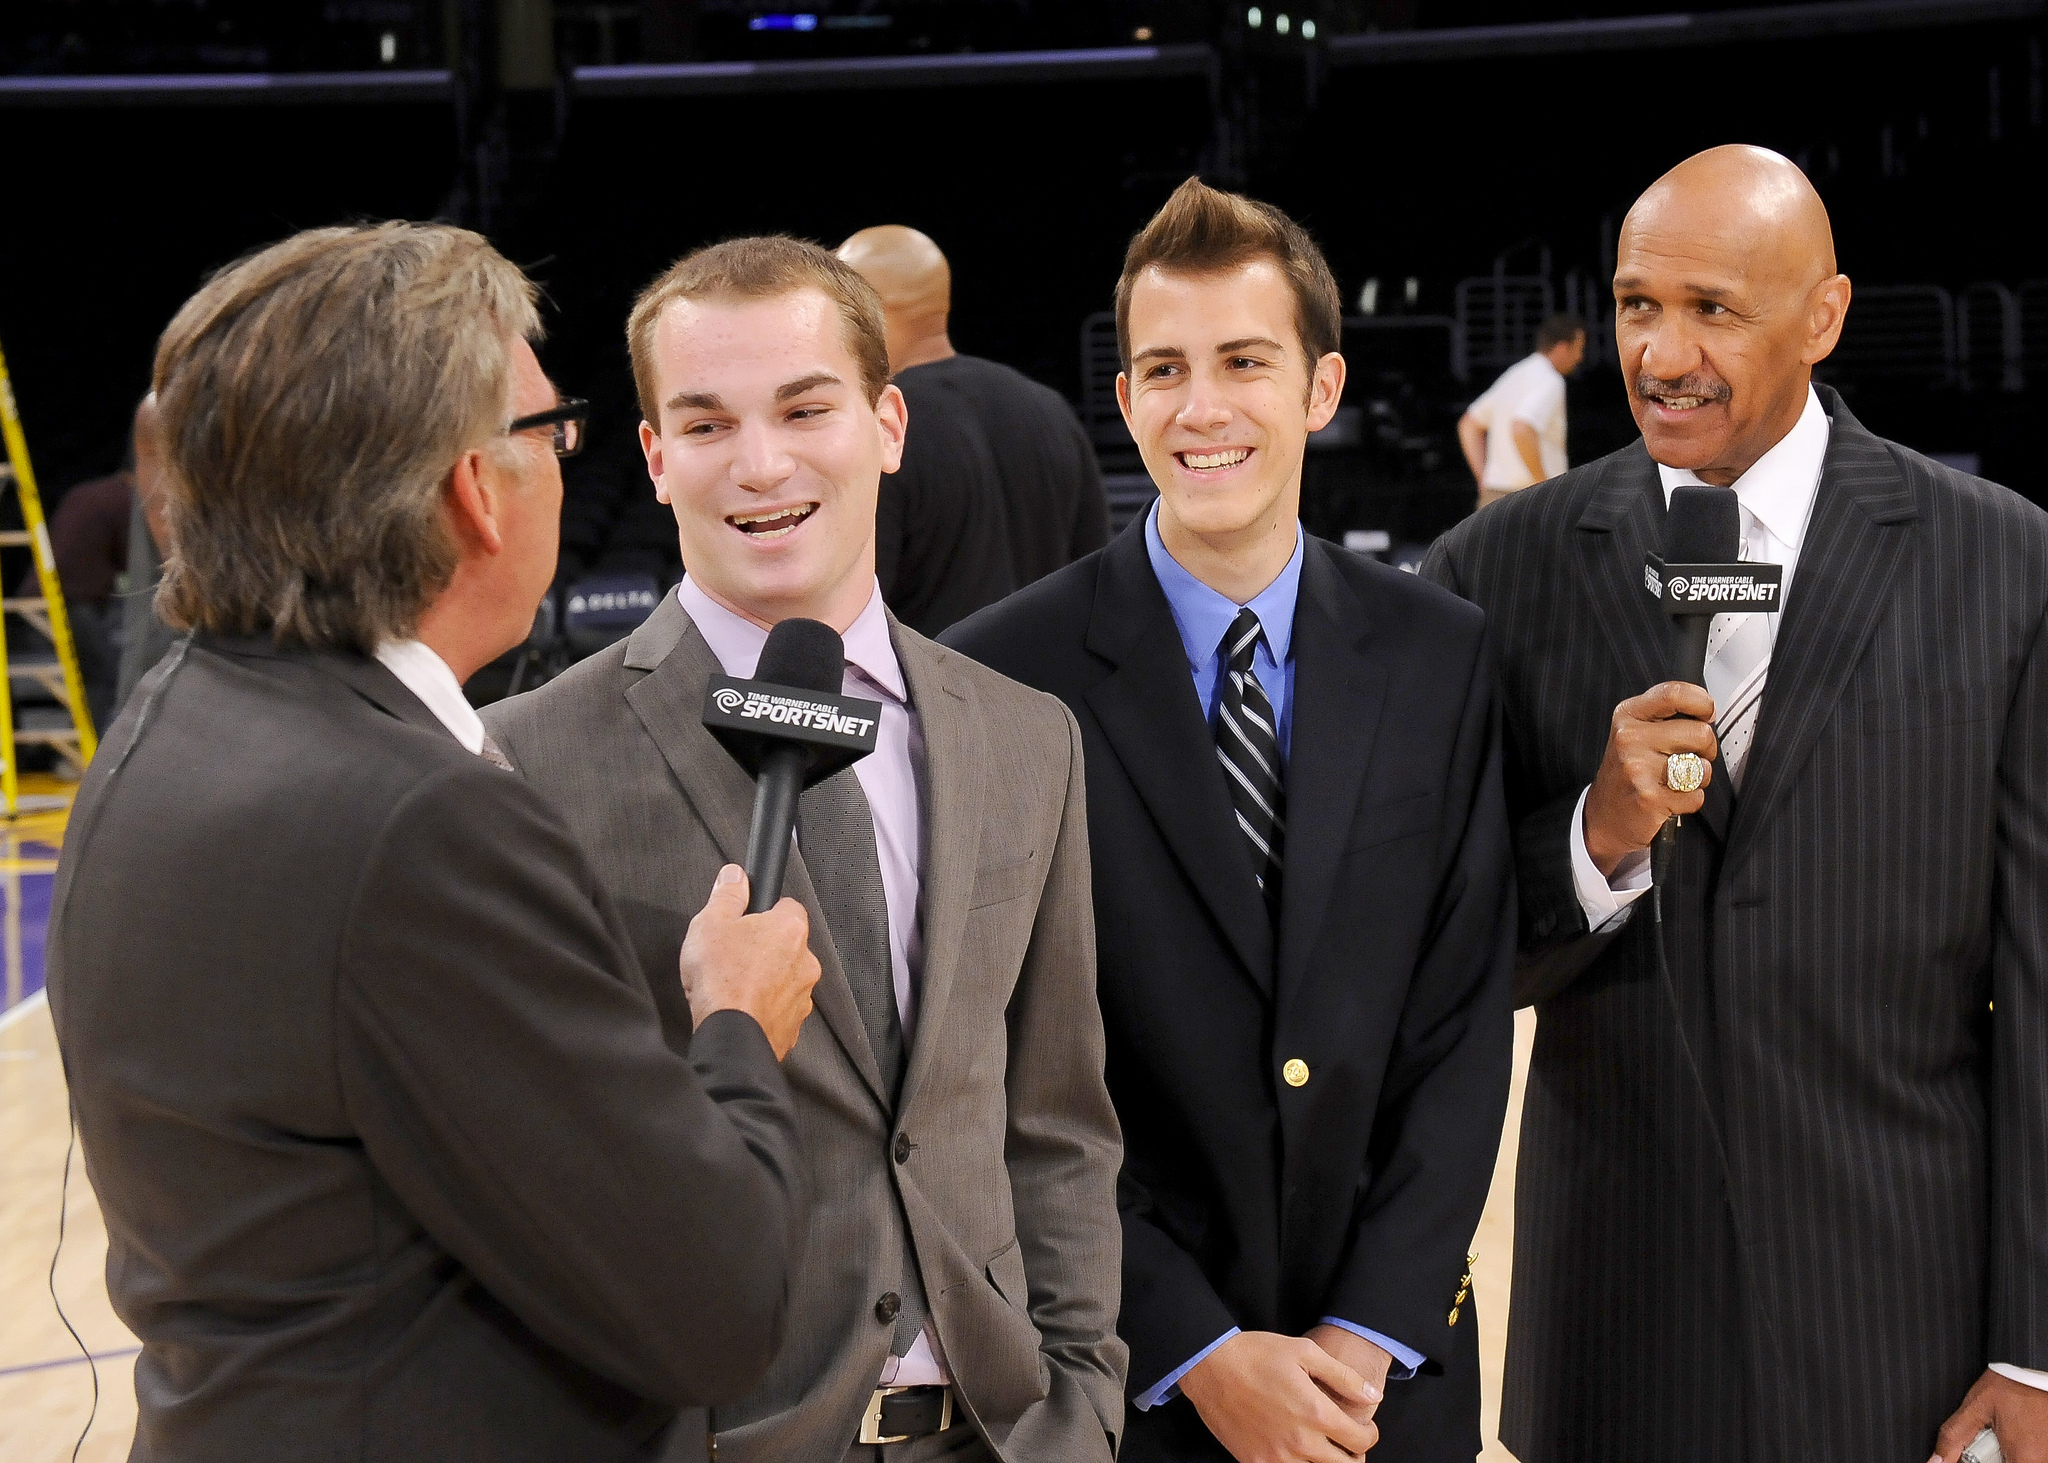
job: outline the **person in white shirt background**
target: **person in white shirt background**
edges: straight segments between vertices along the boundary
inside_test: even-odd
[[[1483,508],[1513,492],[1559,475],[1568,468],[1566,380],[1582,362],[1586,346],[1586,327],[1576,315],[1560,314],[1547,318],[1538,329],[1534,351],[1503,373],[1462,415],[1457,426],[1461,447],[1479,487],[1478,508]]]

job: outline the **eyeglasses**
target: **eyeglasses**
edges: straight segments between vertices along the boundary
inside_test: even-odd
[[[582,449],[589,415],[589,404],[587,400],[576,398],[563,398],[554,409],[514,419],[505,430],[508,435],[542,427],[552,427],[552,447],[558,458],[574,457]]]

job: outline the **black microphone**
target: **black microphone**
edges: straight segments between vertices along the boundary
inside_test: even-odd
[[[1740,506],[1733,488],[1687,485],[1674,488],[1667,511],[1664,553],[1647,555],[1645,583],[1674,621],[1675,631],[1667,679],[1704,686],[1704,660],[1712,616],[1728,608],[1695,608],[1691,591],[1696,572],[1712,565],[1727,568],[1740,557]]]
[[[1713,617],[1719,614],[1775,611],[1779,606],[1783,566],[1739,561],[1741,530],[1739,502],[1733,488],[1686,484],[1673,489],[1667,513],[1664,553],[1646,555],[1645,586],[1674,621],[1668,679],[1704,686],[1704,663]],[[1679,819],[1673,816],[1657,834],[1659,851],[1668,854],[1675,841]]]
[[[876,749],[881,704],[840,695],[845,663],[842,636],[822,622],[798,618],[781,621],[772,628],[751,681],[715,675],[710,679],[703,711],[704,726],[758,782],[745,862],[750,884],[749,914],[765,912],[780,899],[800,792]]]

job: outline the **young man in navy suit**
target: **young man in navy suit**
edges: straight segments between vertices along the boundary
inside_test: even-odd
[[[1297,514],[1306,435],[1331,420],[1344,382],[1338,291],[1318,248],[1284,213],[1189,180],[1132,242],[1117,289],[1121,408],[1161,494],[1149,514],[1105,548],[954,627],[946,642],[1071,706],[1084,737],[1109,1085],[1126,1135],[1122,1333],[1132,1349],[1126,1460],[1334,1460],[1355,1457],[1468,1460],[1479,1450],[1479,1390],[1468,1254],[1496,1155],[1509,1077],[1513,897],[1495,708],[1479,612],[1431,586],[1302,534]]]

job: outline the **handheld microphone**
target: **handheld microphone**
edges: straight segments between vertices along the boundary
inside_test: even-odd
[[[744,865],[750,881],[749,913],[764,913],[780,899],[800,792],[875,750],[881,711],[880,703],[840,696],[845,663],[842,636],[820,621],[799,618],[781,621],[772,628],[751,681],[715,675],[710,679],[702,716],[705,727],[758,782]]]
[[[1646,555],[1645,586],[1674,619],[1676,630],[1668,678],[1704,686],[1704,661],[1712,617],[1726,613],[1768,612],[1778,610],[1783,566],[1740,561],[1740,506],[1733,488],[1683,484],[1673,489],[1667,514],[1665,552]]]
[[[1668,678],[1705,687],[1704,664],[1713,617],[1719,614],[1775,611],[1778,607],[1783,566],[1739,561],[1741,527],[1739,502],[1733,488],[1683,484],[1673,489],[1667,513],[1664,553],[1646,555],[1645,586],[1675,622]],[[1669,857],[1681,819],[1674,816],[1661,827],[1656,840],[1656,853]]]

